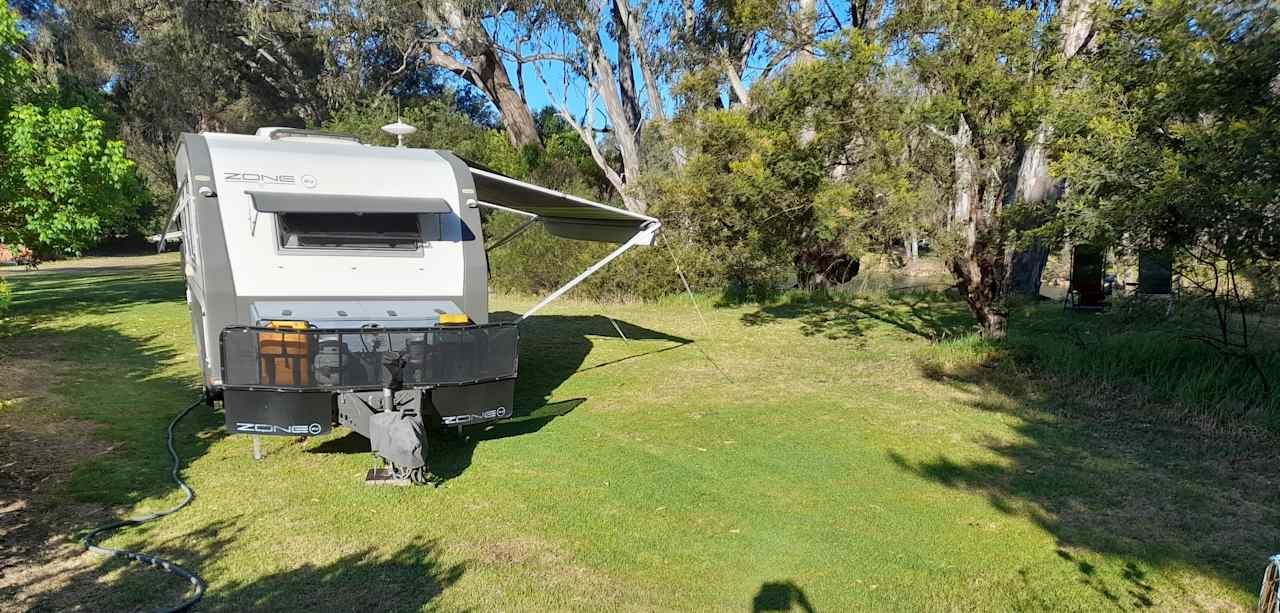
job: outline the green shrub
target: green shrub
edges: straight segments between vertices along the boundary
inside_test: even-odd
[[[576,296],[597,301],[617,301],[652,300],[686,291],[676,270],[676,260],[694,292],[716,291],[722,286],[722,280],[708,254],[702,250],[678,228],[665,228],[660,232],[657,244],[651,247],[635,247],[574,290]],[[567,240],[552,236],[538,225],[489,254],[491,287],[504,292],[539,295],[553,291],[617,247],[613,244]],[[486,241],[497,240],[524,222],[520,219],[506,215],[490,215],[485,224]]]
[[[928,377],[986,386],[1037,406],[1076,408],[1088,407],[1117,419],[1127,419],[1136,411],[1163,415],[1166,419],[1212,425],[1230,430],[1241,428],[1280,432],[1280,396],[1273,390],[1280,378],[1280,343],[1273,332],[1260,332],[1253,350],[1257,369],[1187,333],[1186,323],[1154,312],[1135,318],[1118,309],[1100,314],[1065,313],[1058,304],[1026,306],[1014,315],[1007,343],[993,343],[971,333],[921,347],[916,363]],[[945,305],[933,302],[930,311]]]

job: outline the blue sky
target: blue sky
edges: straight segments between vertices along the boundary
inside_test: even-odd
[[[549,60],[538,63],[548,85],[545,85],[532,65],[526,65],[524,69],[524,91],[529,106],[535,111],[545,106],[554,106],[552,95],[566,103],[571,113],[581,118],[587,102],[584,83],[578,78],[571,79],[567,97],[563,86],[564,68],[561,62]],[[819,13],[824,19],[834,10],[842,21],[848,19],[850,0],[819,0],[817,4]],[[498,43],[507,47],[514,47],[514,32],[509,24],[500,24],[496,28],[490,23],[490,32],[496,31]],[[674,102],[670,96],[671,82],[659,74],[661,93],[667,112],[674,111]],[[576,43],[570,41],[567,45],[556,36],[556,40],[544,40],[543,51],[548,47],[570,51],[576,50]],[[591,124],[598,128],[607,124],[602,112],[597,109],[590,117]],[[617,46],[609,36],[602,36],[607,51],[613,59],[617,57]],[[633,65],[642,101],[646,96],[638,65]],[[513,82],[517,79],[515,61],[508,59],[505,63]],[[757,76],[757,72],[749,72],[743,76],[748,85]],[[526,44],[521,53],[530,54],[538,50],[533,45]],[[552,90],[549,97],[547,86]]]

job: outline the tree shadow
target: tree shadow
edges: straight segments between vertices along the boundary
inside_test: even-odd
[[[225,549],[250,537],[240,525],[237,515],[167,539],[147,542],[146,552],[174,562],[201,575],[212,585],[196,608],[203,611],[294,610],[333,611],[419,611],[462,577],[466,569],[463,563],[448,564],[441,559],[437,542],[419,539],[387,554],[371,546],[322,564],[289,565],[288,569],[259,576],[251,580],[220,580],[219,573],[227,572],[213,564]],[[180,578],[118,558],[101,558],[86,554],[95,562],[63,570],[66,588],[45,591],[20,603],[28,611],[61,611],[90,605],[95,610],[154,610],[162,606],[174,606],[194,594],[193,589]],[[49,577],[33,576],[28,581],[45,581]]]
[[[464,563],[448,564],[441,560],[436,542],[427,540],[403,546],[388,556],[369,547],[322,565],[305,564],[243,583],[232,582],[219,588],[201,608],[213,611],[241,611],[250,610],[273,611],[296,610],[329,611],[419,611],[460,579],[466,570]]]
[[[790,580],[782,582],[769,582],[763,583],[752,601],[752,613],[759,613],[771,611],[797,611],[801,613],[814,613],[815,610],[803,590]]]
[[[132,336],[102,325],[84,325],[76,327],[8,334],[0,339],[0,361],[7,362],[0,380],[0,400],[9,400],[11,423],[33,443],[23,446],[21,453],[38,456],[41,463],[65,471],[67,493],[80,500],[130,506],[145,499],[166,495],[174,487],[168,476],[165,432],[168,423],[178,412],[202,396],[194,378],[170,374],[169,366],[189,359],[167,346],[162,333]],[[175,431],[175,445],[185,464],[202,456],[223,436],[220,417],[207,407],[197,407]],[[94,446],[83,441],[83,435],[100,433],[105,448],[96,454],[86,454],[74,448],[79,445]]]
[[[428,465],[438,484],[460,476],[470,466],[476,447],[486,441],[536,433],[554,420],[568,414],[585,402],[587,398],[576,398],[552,402],[553,392],[575,373],[613,366],[682,347],[694,341],[598,315],[587,316],[541,315],[521,323],[519,371],[515,389],[513,416],[503,421],[464,428],[460,437],[452,430],[438,430],[428,433]],[[673,343],[662,348],[647,350],[639,349],[631,355],[582,369],[582,365],[593,348],[593,337],[617,337],[619,329],[628,340],[657,340]],[[309,449],[309,453],[369,453],[371,448],[367,438],[352,432],[342,437],[331,439]],[[500,312],[493,315],[495,321],[514,320],[519,316],[509,312]]]
[[[181,302],[185,300],[185,279],[177,262],[172,263],[120,268],[65,269],[9,275],[8,279],[12,285],[14,302],[12,316],[29,318],[63,313],[102,314],[146,303]]]
[[[1152,568],[1192,569],[1250,593],[1255,587],[1256,576],[1280,539],[1280,480],[1273,467],[1280,463],[1280,436],[1255,430],[1231,430],[1205,423],[1179,423],[1169,419],[1170,413],[1135,394],[1116,395],[1098,386],[1046,377],[1008,361],[950,367],[921,362],[922,374],[973,396],[970,407],[1014,416],[1016,439],[987,439],[976,441],[999,457],[989,461],[958,461],[943,455],[921,461],[891,450],[888,457],[903,470],[950,487],[984,494],[992,507],[1005,514],[1027,518],[1056,538],[1058,558],[1074,567],[1082,582],[1119,608],[1147,608],[1158,602],[1181,602],[1193,596],[1174,583],[1155,584],[1146,576]],[[1120,569],[1105,570],[1085,559],[1091,553],[1124,562]]]
[[[36,273],[9,278],[16,298],[0,331],[0,464],[0,535],[5,546],[0,549],[0,602],[32,595],[30,577],[39,577],[72,562],[82,551],[71,534],[109,521],[140,501],[167,496],[175,487],[168,474],[165,428],[176,413],[200,397],[195,378],[180,374],[189,357],[173,348],[165,331],[127,335],[126,327],[99,323],[72,325],[74,317],[149,302],[182,302],[181,279],[150,271],[123,275],[93,275],[91,279],[59,273]],[[175,431],[175,446],[185,465],[204,455],[221,436],[221,420],[211,411],[200,406]],[[82,586],[62,591],[74,596]]]
[[[13,600],[29,611],[51,611],[84,610],[88,604],[95,610],[155,610],[164,605],[171,608],[195,594],[194,588],[181,578],[125,559],[83,552],[77,544],[41,554],[50,558],[60,555],[78,564],[58,566],[48,564],[51,560],[38,560],[45,564],[41,572],[27,573],[10,586],[11,596],[20,595],[21,600]],[[200,568],[238,538],[240,533],[233,516],[180,536],[148,543],[145,552],[170,560],[187,569],[200,573]],[[41,583],[49,582],[55,573],[62,582],[62,589],[38,589]],[[128,527],[120,532],[141,529]]]
[[[802,333],[806,336],[821,336],[834,340],[857,339],[864,337],[870,330],[887,325],[913,336],[934,342],[969,332],[973,327],[972,316],[962,306],[933,294],[916,294],[905,294],[871,299],[859,297],[829,297],[815,296],[802,299],[793,299],[762,307],[741,317],[742,324],[749,326],[765,325],[781,320],[800,320]]]

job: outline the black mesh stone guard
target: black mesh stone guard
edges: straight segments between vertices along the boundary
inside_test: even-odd
[[[289,329],[246,326],[225,328],[220,335],[223,387],[229,389],[292,391],[315,390],[345,390],[381,388],[387,380],[384,363],[400,360],[402,386],[423,388],[464,385],[514,378],[517,374],[519,331],[515,321],[491,324],[421,328]]]

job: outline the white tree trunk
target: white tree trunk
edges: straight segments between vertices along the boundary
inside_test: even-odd
[[[956,133],[950,136],[929,125],[929,130],[949,141],[954,149],[953,205],[950,217],[953,225],[958,225],[963,234],[962,248],[949,257],[948,263],[985,339],[1000,340],[1006,338],[1008,313],[1004,304],[1004,287],[1007,267],[999,227],[1002,204],[1001,179],[993,173],[981,173],[972,130],[963,114],[958,118]]]
[[[629,5],[628,0],[615,0],[617,9],[623,17],[626,34],[635,52],[646,90],[646,97],[649,103],[651,116],[661,121],[666,121],[666,115],[656,77],[653,70],[652,61],[643,40],[643,25],[637,11],[632,9]]]
[[[1048,145],[1053,137],[1051,125],[1042,120],[1033,136],[1024,149],[1012,197],[1013,201],[1031,205],[1039,205],[1053,202],[1061,196],[1061,186],[1049,173]],[[1062,34],[1060,52],[1065,60],[1069,60],[1082,50],[1090,38],[1093,24],[1093,12],[1098,0],[1063,0],[1058,11],[1062,18]],[[1034,296],[1040,295],[1042,278],[1049,252],[1046,246],[1037,241],[1026,248],[1011,252],[1008,267],[1010,278],[1008,282],[1013,293]]]
[[[647,203],[634,192],[633,186],[640,174],[641,160],[638,132],[640,126],[633,125],[622,100],[620,85],[615,72],[598,39],[587,49],[594,75],[590,83],[603,103],[606,116],[609,118],[613,137],[617,144],[622,157],[623,171],[616,187],[622,195],[628,209],[643,214],[647,209]]]
[[[964,229],[968,227],[974,203],[974,185],[977,179],[977,168],[976,153],[972,149],[972,132],[963,114],[959,120],[956,134],[952,137],[955,187],[953,205],[950,217],[953,223]]]
[[[816,60],[813,50],[816,44],[817,14],[817,0],[801,0],[797,15],[798,24],[797,29],[802,37],[795,61],[799,63],[806,63]]]

